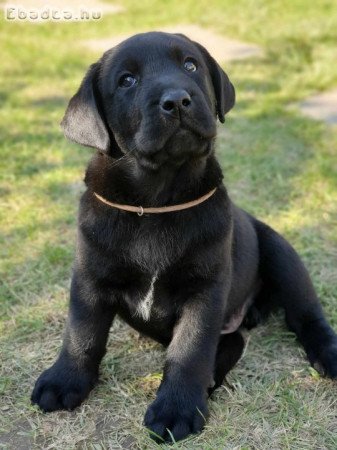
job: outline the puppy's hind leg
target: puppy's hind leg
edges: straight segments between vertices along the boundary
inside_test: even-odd
[[[332,378],[337,378],[337,336],[326,320],[308,273],[298,255],[288,242],[269,227],[261,222],[256,221],[255,226],[258,234],[260,257],[260,274],[263,282],[269,290],[272,299],[285,310],[285,317],[289,329],[295,333],[306,351],[310,363],[322,373]]]
[[[225,377],[238,361],[242,355],[245,343],[242,335],[238,330],[232,333],[220,335],[218,344],[214,369],[214,384],[208,390],[208,395],[211,396],[214,391],[223,384]]]
[[[242,323],[243,327],[249,330],[265,322],[273,310],[277,309],[277,305],[274,300],[272,290],[264,283],[262,283],[257,294],[254,299],[246,314]]]

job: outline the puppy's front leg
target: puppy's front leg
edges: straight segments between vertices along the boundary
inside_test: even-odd
[[[71,410],[80,405],[87,396],[97,381],[99,364],[105,353],[105,347],[109,330],[115,313],[113,304],[109,303],[97,292],[87,285],[86,279],[74,274],[71,289],[69,316],[61,352],[55,363],[41,374],[36,383],[31,397],[32,403],[38,404],[43,411],[49,412],[61,409]]]
[[[150,429],[151,435],[155,440],[170,440],[172,434],[175,440],[184,439],[189,433],[197,433],[203,428],[208,412],[207,403],[208,389],[212,382],[217,343],[219,338],[223,318],[224,298],[227,289],[223,286],[214,286],[210,289],[185,302],[179,322],[175,328],[173,338],[168,348],[163,380],[158,390],[156,399],[149,407],[146,413],[144,421],[145,426]]]

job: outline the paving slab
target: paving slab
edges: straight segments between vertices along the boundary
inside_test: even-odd
[[[323,121],[329,124],[337,124],[337,87],[336,89],[320,94],[310,97],[299,104],[299,108],[302,113],[307,116],[317,120]]]
[[[172,33],[181,33],[198,42],[205,46],[215,59],[220,62],[224,62],[232,60],[238,60],[261,55],[262,53],[261,49],[255,45],[239,41],[226,38],[208,29],[195,25],[176,25],[157,29],[153,28],[152,31],[162,31]],[[83,42],[84,45],[94,51],[103,52],[115,46],[137,32],[134,33],[114,36],[102,39],[88,40]]]

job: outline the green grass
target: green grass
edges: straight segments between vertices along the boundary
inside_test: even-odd
[[[337,11],[334,1],[277,0],[173,1],[146,0],[141,2],[124,0],[124,13],[107,16],[99,22],[32,24],[0,22],[1,57],[0,72],[0,174],[0,316],[0,448],[82,449],[159,448],[148,437],[141,425],[143,415],[159,383],[165,353],[158,345],[143,339],[123,324],[116,322],[111,333],[108,352],[102,365],[101,382],[81,408],[71,413],[66,412],[44,415],[30,406],[29,397],[34,382],[41,370],[53,362],[60,346],[66,314],[70,274],[75,245],[77,204],[82,187],[81,181],[91,151],[65,142],[58,125],[70,96],[74,93],[88,65],[100,56],[84,49],[80,41],[175,24],[195,23],[232,38],[255,43],[263,47],[264,57],[227,64],[226,69],[237,89],[237,105],[223,127],[219,127],[218,153],[232,198],[240,205],[267,222],[287,237],[299,251],[309,269],[330,321],[337,330],[337,129],[302,117],[288,106],[310,94],[337,85]],[[210,403],[211,417],[203,434],[166,448],[195,449],[337,449],[337,384],[320,378],[309,366],[293,335],[286,330],[281,317],[275,316],[266,325],[250,332],[245,356],[227,379],[234,389],[224,386]]]

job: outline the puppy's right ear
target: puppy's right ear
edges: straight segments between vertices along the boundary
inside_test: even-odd
[[[61,124],[65,136],[69,139],[79,144],[101,150],[106,151],[110,148],[110,141],[109,134],[105,123],[102,108],[99,101],[98,80],[100,66],[100,62],[91,65],[76,94],[71,99],[69,103],[65,114]]]

